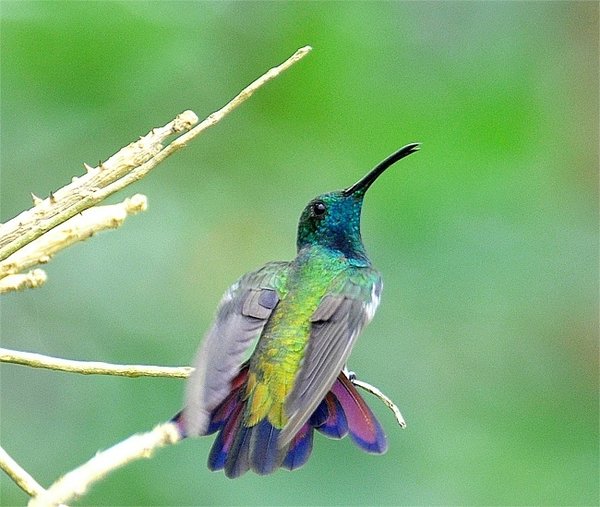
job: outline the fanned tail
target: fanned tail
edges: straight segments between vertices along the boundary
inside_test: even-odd
[[[208,468],[214,471],[223,469],[227,477],[235,478],[250,470],[262,475],[273,473],[279,466],[293,471],[305,464],[310,456],[313,444],[313,434],[315,429],[330,438],[340,439],[349,434],[353,442],[360,448],[370,453],[381,454],[387,450],[387,440],[382,428],[374,415],[349,379],[341,372],[329,392],[306,423],[301,428],[288,445],[281,450],[278,446],[278,437],[281,430],[271,425],[267,418],[250,427],[244,425],[244,413],[246,405],[245,389],[248,376],[248,365],[244,364],[233,382],[230,394],[212,414],[207,434],[218,432],[208,459]],[[180,413],[174,418],[183,434],[183,426]]]

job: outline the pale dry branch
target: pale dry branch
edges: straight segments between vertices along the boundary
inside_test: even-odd
[[[0,279],[0,294],[3,294],[11,292],[20,291],[29,288],[37,288],[43,285],[47,279],[46,273],[40,269],[35,269],[24,274],[13,274]]]
[[[95,482],[100,481],[111,472],[133,461],[144,458],[150,458],[155,451],[165,446],[174,444],[181,440],[181,435],[175,423],[168,422],[157,426],[150,432],[133,435],[110,448],[99,452],[87,462],[64,475],[46,490],[32,497],[28,505],[32,507],[52,507],[83,496]]]
[[[27,472],[0,446],[0,468],[26,493],[30,496],[34,497],[44,492],[44,488]]]
[[[9,275],[13,275],[38,264],[45,264],[59,251],[70,246],[75,243],[86,240],[97,232],[120,227],[128,216],[136,214],[147,209],[147,199],[145,195],[137,194],[120,203],[112,205],[94,206],[71,218],[20,249],[0,263],[0,294],[2,290],[2,281],[10,279]]]
[[[174,151],[183,146],[206,129],[212,126],[218,122],[242,103],[253,95],[255,91],[271,80],[275,78],[307,55],[313,49],[310,45],[299,49],[289,58],[281,64],[272,68],[241,91],[238,95],[222,108],[208,116],[205,120],[185,134],[176,139],[165,151],[171,149]],[[169,155],[169,152],[165,157]]]
[[[68,473],[45,491],[38,485],[41,490],[30,501],[29,506],[55,506],[79,497],[85,494],[92,484],[102,479],[112,471],[134,460],[150,457],[154,451],[163,446],[176,443],[182,438],[175,423],[169,422],[160,425],[150,432],[131,436],[119,444],[99,453],[85,464]],[[61,371],[85,374],[100,374],[133,377],[149,376],[154,377],[187,378],[194,369],[190,367],[172,367],[137,365],[122,365],[91,361],[75,361],[1,348],[0,353],[0,362],[5,362],[39,368],[46,368]],[[405,429],[406,424],[397,406],[376,387],[366,382],[357,380],[355,373],[345,371],[353,384],[369,392],[381,400],[394,414],[400,426]],[[15,482],[32,496],[35,486],[22,486],[23,482],[22,477],[30,476],[14,462],[14,466],[2,467]]]
[[[204,121],[192,129],[199,119],[192,111],[186,111],[163,127],[156,128],[136,142],[130,144],[96,167],[85,166],[88,173],[80,177],[73,178],[72,183],[58,190],[45,199],[34,197],[34,206],[0,226],[0,262],[10,255],[48,231],[84,210],[97,204],[109,196],[143,177],[165,159],[208,128],[214,125],[245,101],[259,88],[286,70],[306,55],[311,50],[310,45],[300,49],[283,63],[271,69],[245,88],[224,107],[208,116]],[[168,136],[188,131],[163,148],[162,143]]]
[[[194,368],[188,367],[175,367],[144,365],[125,365],[94,361],[82,361],[65,359],[38,354],[0,348],[0,362],[10,363],[32,367],[90,375],[94,374],[133,377],[156,377],[179,378],[187,378]]]
[[[50,194],[47,198],[43,199],[33,196],[34,206],[0,226],[0,262],[12,254],[45,233],[86,209],[96,205],[115,191],[110,191],[111,187],[125,175],[139,170],[139,167],[162,150],[161,142],[171,135],[187,130],[197,123],[198,118],[192,111],[186,111],[164,126],[153,129],[150,133],[125,147],[97,167],[85,166],[87,173],[81,176],[74,177],[71,183]]]
[[[127,365],[93,361],[70,360],[34,353],[23,352],[4,348],[0,348],[0,362],[9,363],[32,367],[89,375],[95,374],[130,377],[154,377],[177,378],[188,378],[192,371],[193,367],[175,367],[144,365]],[[370,393],[382,401],[393,413],[401,428],[406,428],[406,423],[399,409],[392,400],[376,387],[364,381],[358,380],[355,373],[344,370],[346,375],[354,385]]]
[[[131,377],[153,377],[176,378],[188,378],[192,371],[193,367],[174,367],[147,365],[129,365],[108,363],[104,362],[71,360],[39,354],[0,348],[0,362],[9,363],[38,368],[90,375],[95,374]],[[344,370],[346,375],[354,385],[370,393],[382,401],[393,413],[398,423],[402,428],[406,428],[406,423],[399,409],[391,399],[376,387],[364,381],[357,379],[355,373]]]
[[[147,161],[134,170],[126,174],[120,179],[104,189],[98,190],[98,198],[103,199],[126,186],[139,180],[160,163],[175,152],[184,147],[192,140],[207,129],[213,126],[253,95],[255,91],[282,73],[305,56],[313,49],[309,45],[299,49],[289,58],[281,64],[272,68],[245,88],[229,102],[219,110],[210,114],[207,118],[190,130],[174,140],[167,146],[159,151]]]

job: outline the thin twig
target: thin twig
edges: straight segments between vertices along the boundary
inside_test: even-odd
[[[407,427],[407,425],[399,409],[391,399],[374,386],[366,382],[350,377],[352,384],[372,394],[378,398],[393,412],[396,419],[401,428],[403,429]]]
[[[27,472],[0,446],[0,468],[26,493],[30,496],[34,497],[41,494],[46,490]]]
[[[93,361],[70,360],[38,354],[0,348],[0,362],[10,363],[39,368],[90,375],[95,374],[131,377],[155,377],[178,378],[187,378],[194,368],[188,367],[175,367],[144,365],[124,365]]]
[[[144,458],[150,458],[156,450],[162,447],[174,444],[181,440],[181,435],[175,423],[169,422],[155,427],[152,431],[134,435],[106,450],[99,452],[87,462],[64,475],[46,490],[31,498],[28,507],[49,507],[58,505],[83,496],[94,483],[104,478],[111,472],[133,461]]]
[[[193,367],[175,367],[144,365],[129,365],[92,361],[69,360],[40,354],[0,348],[0,362],[16,364],[37,368],[42,368],[60,371],[90,375],[94,374],[133,377],[188,378],[192,371]],[[378,398],[393,412],[398,423],[402,428],[406,428],[406,423],[399,409],[391,399],[376,387],[364,381],[358,380],[353,372],[344,371],[354,385],[370,393]]]
[[[292,66],[308,54],[313,49],[309,45],[297,50],[294,54],[281,64],[272,68],[245,88],[227,104],[217,111],[210,114],[207,118],[190,130],[173,141],[166,147],[138,169],[126,175],[118,181],[114,183],[111,187],[100,192],[100,194],[107,192],[113,193],[138,180],[157,165],[176,151],[182,148],[190,141],[207,129],[220,121],[226,116],[254,94],[254,92]]]

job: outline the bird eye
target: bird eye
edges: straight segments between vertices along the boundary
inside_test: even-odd
[[[312,204],[312,212],[313,216],[320,218],[324,215],[327,209],[326,205],[321,201],[318,201]]]

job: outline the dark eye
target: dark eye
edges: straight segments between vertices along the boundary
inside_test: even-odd
[[[322,218],[325,213],[327,209],[326,205],[321,201],[318,201],[312,204],[312,213],[314,217]]]

